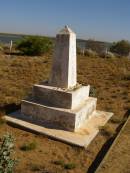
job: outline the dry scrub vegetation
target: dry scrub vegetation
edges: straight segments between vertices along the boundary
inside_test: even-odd
[[[46,57],[32,57],[18,56],[10,55],[12,56],[6,55],[1,55],[0,58],[0,107],[2,107],[12,103],[19,104],[22,98],[23,98],[28,94],[30,89],[34,83],[38,83],[38,82],[43,80],[46,79],[47,76],[50,68],[50,58]]]
[[[0,138],[7,131],[12,133],[16,140],[16,152],[15,154],[19,161],[16,168],[15,172],[23,173],[21,172],[30,173],[34,172],[41,173],[47,172],[50,173],[84,173],[86,172],[100,150],[105,143],[115,132],[115,130],[119,125],[122,120],[123,116],[130,106],[130,60],[123,58],[115,58],[105,59],[98,57],[94,58],[88,57],[78,56],[78,82],[85,85],[90,84],[93,89],[91,93],[94,96],[98,98],[97,109],[114,112],[114,116],[112,119],[101,132],[94,140],[91,144],[86,150],[65,144],[61,142],[55,141],[39,135],[32,134],[28,132],[12,127],[3,122],[0,125]],[[22,99],[31,92],[32,85],[48,78],[50,70],[52,60],[50,55],[35,57],[18,56],[12,55],[11,56],[2,54],[0,56],[0,103],[1,111],[7,109],[8,105],[16,104],[20,104],[21,99]],[[27,146],[31,143],[35,143],[36,141],[36,146],[31,150],[21,150],[22,146]]]

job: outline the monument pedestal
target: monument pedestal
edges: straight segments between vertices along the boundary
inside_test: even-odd
[[[75,131],[76,129],[81,127],[85,120],[91,118],[92,114],[96,109],[96,104],[97,100],[98,99],[89,97],[89,92],[90,86],[81,86],[78,88],[73,89],[64,91],[63,89],[50,86],[42,85],[34,85],[32,97],[27,99],[28,100],[22,100],[21,109],[21,113],[27,116],[29,116],[36,120],[40,120],[41,122],[52,123],[58,128],[70,131]]]

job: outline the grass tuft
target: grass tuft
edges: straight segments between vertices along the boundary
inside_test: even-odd
[[[64,168],[67,169],[72,169],[76,168],[76,165],[73,163],[68,163],[64,165]]]
[[[62,160],[58,160],[53,162],[55,165],[59,165],[64,166],[64,161]]]
[[[112,126],[108,125],[103,126],[99,127],[99,130],[102,135],[106,137],[112,137],[115,133],[115,131]]]
[[[62,160],[58,160],[53,162],[55,165],[59,165],[65,169],[74,169],[76,167],[75,163],[66,163]]]
[[[26,144],[22,144],[24,145],[20,147],[20,150],[24,151],[28,151],[36,149],[37,145],[35,142],[31,142],[31,143]]]
[[[42,171],[46,168],[44,166],[33,164],[31,164],[30,167],[31,167],[31,171],[35,172],[39,171],[37,172]]]
[[[0,119],[0,125],[4,125],[6,122],[6,120],[1,118]]]

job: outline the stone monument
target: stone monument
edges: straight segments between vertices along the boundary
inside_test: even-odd
[[[33,96],[30,101],[30,99],[22,101],[21,110],[24,115],[31,116],[34,118],[48,123],[49,122],[57,125],[55,126],[66,130],[73,131],[81,126],[85,120],[91,117],[92,113],[96,108],[96,103],[97,99],[93,98],[89,98],[89,92],[90,86],[78,86],[77,81],[76,48],[76,36],[74,32],[66,25],[65,28],[58,33],[56,37],[56,46],[54,56],[51,75],[49,80],[47,84],[38,85],[34,85],[33,92]]]
[[[56,44],[54,58],[53,63],[51,76],[50,81],[50,85],[55,86],[61,88],[65,88],[67,89],[76,86],[77,82],[77,74],[76,57],[76,36],[74,32],[67,26],[65,26],[65,28],[58,33],[56,39]]]
[[[91,141],[94,136],[97,132],[96,127],[106,123],[108,119],[112,116],[112,114],[99,111],[96,110],[97,99],[89,96],[90,86],[83,86],[77,83],[77,70],[76,47],[76,34],[67,26],[66,26],[57,34],[56,39],[55,49],[53,61],[51,73],[48,82],[44,82],[39,85],[34,85],[32,93],[32,96],[22,101],[21,108],[21,117],[26,117],[28,119],[32,120],[36,123],[40,122],[41,126],[48,125],[48,127],[54,129],[51,132],[47,130],[43,129],[43,133],[48,134],[46,135],[52,136],[65,141],[72,141],[69,143],[73,143],[73,138],[75,142],[80,137],[75,135],[79,130],[81,135],[81,129],[88,128],[89,134],[89,141]],[[91,130],[90,123],[93,127],[95,122],[96,126],[94,133]],[[58,129],[63,131],[59,135]],[[66,135],[67,130],[72,133]],[[85,144],[86,140],[82,143]],[[69,135],[72,136],[74,137],[69,137]],[[103,123],[101,123],[102,121],[103,118]],[[87,135],[88,131],[85,135]],[[99,122],[98,117],[100,120]]]

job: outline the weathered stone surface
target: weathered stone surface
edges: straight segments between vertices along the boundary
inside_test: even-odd
[[[53,123],[60,126],[58,127],[60,128],[64,128],[65,130],[74,131],[82,125],[86,119],[87,119],[91,116],[92,112],[96,110],[96,103],[97,99],[93,98],[89,98],[86,100],[77,107],[74,109],[67,109],[52,107],[47,106],[43,105],[30,101],[24,100],[22,101],[21,110],[22,114],[29,116],[30,116],[36,120],[39,120]]]
[[[71,29],[66,26],[65,27],[65,28],[58,33],[56,37],[56,44],[54,56],[52,70],[49,83],[50,83],[50,85],[63,88],[67,88],[75,86],[77,82],[77,75],[76,50],[76,35]]]
[[[74,90],[66,91],[60,88],[59,89],[55,87],[43,85],[34,85],[33,90],[33,95],[34,101],[39,102],[41,104],[42,104],[54,107],[64,108],[73,109],[75,108],[85,100],[89,97],[89,92],[90,88],[89,84],[88,86],[82,86]]]

